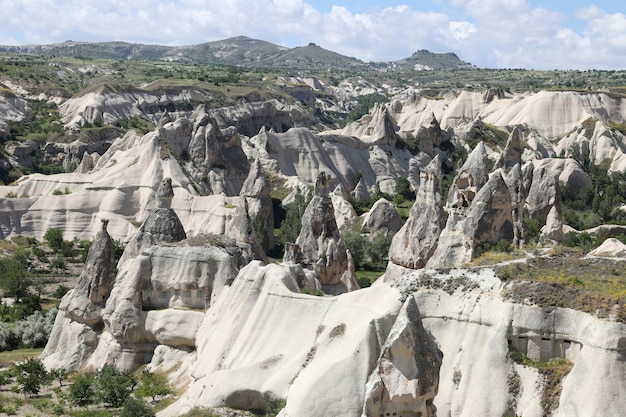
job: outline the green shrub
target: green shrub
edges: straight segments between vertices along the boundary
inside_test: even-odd
[[[132,397],[128,397],[123,404],[123,408],[119,416],[122,417],[155,417],[156,415],[153,409],[149,406],[143,401]]]
[[[68,394],[71,402],[78,406],[84,406],[93,403],[95,398],[94,383],[95,378],[93,373],[81,373],[76,376],[69,387]]]
[[[63,245],[63,232],[61,228],[55,227],[53,228],[49,228],[44,234],[43,238],[48,244],[53,251],[58,252],[62,249]]]

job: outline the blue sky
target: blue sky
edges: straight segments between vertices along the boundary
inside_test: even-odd
[[[170,45],[188,45],[243,35],[290,47],[300,46],[313,42],[327,49],[367,61],[390,61],[407,57],[420,48],[438,52],[455,52],[461,59],[486,68],[568,69],[626,69],[626,7],[616,0],[572,0],[564,1],[508,0],[421,0],[414,1],[252,0],[119,0],[0,0],[4,18],[0,31],[0,44],[40,44],[60,42],[70,39],[78,41],[108,41],[113,40]]]

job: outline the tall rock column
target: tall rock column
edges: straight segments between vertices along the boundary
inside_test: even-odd
[[[64,297],[59,307],[61,311],[65,311],[65,316],[79,322],[92,326],[102,321],[102,311],[108,298],[115,281],[116,269],[116,263],[113,252],[113,242],[107,231],[108,220],[102,218],[102,229],[96,236],[89,250],[85,266],[78,280],[76,287]]]
[[[333,293],[355,290],[359,288],[355,278],[353,261],[346,248],[339,231],[334,214],[334,210],[331,198],[328,194],[328,187],[331,179],[323,172],[318,176],[315,188],[315,194],[304,212],[301,223],[302,227],[296,242],[299,251],[291,249],[290,253],[298,253],[298,258],[305,268],[312,269],[323,287],[345,287],[343,291],[330,288],[325,289]],[[285,261],[296,261],[286,256]]]
[[[271,187],[268,179],[263,170],[260,160],[257,158],[253,164],[251,164],[250,170],[241,190],[240,195],[247,200],[247,205],[248,213],[252,222],[255,226],[255,231],[257,235],[257,240],[264,246],[264,250],[271,250],[275,247],[274,226],[274,217],[272,200],[270,195]]]
[[[393,239],[389,251],[390,262],[410,269],[418,269],[424,267],[436,249],[443,224],[443,213],[441,199],[442,162],[438,155],[420,172],[420,186],[417,193],[415,202],[410,211],[409,219],[396,234]]]

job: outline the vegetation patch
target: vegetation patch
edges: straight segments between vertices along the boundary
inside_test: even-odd
[[[626,282],[625,261],[599,258],[547,257],[537,257],[522,263],[517,263],[496,267],[496,272],[501,279],[513,282],[504,294],[505,298],[521,304],[533,304],[545,307],[553,307],[571,308],[604,318],[614,317],[618,321],[626,323]]]

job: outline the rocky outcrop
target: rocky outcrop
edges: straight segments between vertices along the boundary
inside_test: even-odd
[[[268,178],[264,173],[260,160],[256,159],[254,163],[251,164],[250,171],[242,187],[240,196],[245,197],[247,206],[248,214],[255,226],[258,237],[265,242],[267,250],[271,250],[275,247],[273,203],[270,194],[270,184]]]
[[[500,171],[495,171],[487,182],[472,199],[469,207],[448,207],[449,213],[445,229],[441,233],[436,251],[428,262],[427,267],[438,268],[459,266],[471,260],[476,250],[483,244],[494,244],[503,239],[511,242],[514,236],[513,229],[511,195]]]
[[[608,238],[599,246],[590,252],[589,251],[589,255],[595,256],[606,257],[626,257],[626,245],[619,240],[614,238]]]
[[[330,195],[335,213],[335,218],[337,223],[337,227],[341,230],[351,225],[357,217],[356,211],[347,199],[345,190],[342,185],[337,185]]]
[[[421,171],[420,178],[420,185],[415,202],[410,211],[409,219],[393,238],[389,251],[390,264],[398,265],[405,268],[416,269],[424,267],[436,249],[443,224],[443,212],[441,202],[441,181],[443,176],[440,157],[435,157],[430,164]]]
[[[126,259],[133,259],[145,249],[160,243],[167,243],[178,242],[186,238],[186,234],[180,220],[173,209],[157,208],[151,212],[134,237],[128,243],[120,261],[121,265]]]
[[[487,152],[483,142],[479,142],[469,155],[467,159],[458,172],[454,179],[448,194],[446,206],[450,207],[457,208],[469,207],[472,203],[477,193],[487,181],[489,177],[488,161]]]
[[[342,134],[349,136],[354,136],[359,138],[369,145],[380,145],[382,144],[395,145],[397,139],[395,123],[389,112],[388,108],[385,104],[376,103],[367,115],[363,116],[359,121],[349,124],[342,130]]]
[[[434,402],[438,415],[457,417],[519,415],[530,417],[540,417],[549,413],[542,408],[542,397],[552,395],[556,406],[551,415],[562,417],[595,415],[616,416],[622,415],[623,399],[620,393],[626,389],[626,382],[623,377],[626,368],[625,355],[626,325],[567,308],[544,307],[532,304],[528,301],[514,302],[507,295],[515,292],[514,287],[503,284],[490,269],[457,269],[445,271],[420,270],[403,277],[390,284],[416,300],[424,327],[434,336],[444,354],[439,377],[439,390]],[[523,353],[535,361],[568,360],[573,366],[568,374],[560,379],[562,389],[559,395],[535,367],[519,364],[511,360],[510,353],[513,349]],[[612,383],[597,385],[597,377]],[[559,379],[552,379],[551,384],[559,383]]]
[[[205,311],[223,288],[231,284],[239,269],[246,260],[233,240],[211,235],[181,241],[181,231],[172,225],[171,211],[166,209],[155,209],[133,241],[129,243],[119,263],[119,270],[114,280],[108,281],[113,287],[102,284],[96,288],[92,281],[90,295],[99,295],[106,290],[110,291],[105,299],[98,299],[99,303],[91,302],[97,308],[77,310],[77,301],[83,301],[87,297],[78,298],[84,285],[80,284],[64,298],[60,312],[42,358],[49,368],[64,367],[68,369],[83,367],[98,368],[107,363],[113,363],[121,369],[135,369],[140,365],[150,362],[156,347],[162,345],[177,349],[190,349],[195,346],[196,334]],[[78,314],[82,311],[93,313],[89,316]],[[87,276],[90,271],[87,267],[82,276]],[[94,317],[88,323],[85,317]]]
[[[561,192],[559,184],[555,177],[555,173],[549,169],[544,165],[536,167],[533,171],[532,182],[526,202],[526,207],[531,218],[537,219],[542,229],[542,233],[550,239],[559,240],[562,236],[562,224],[561,220],[562,206]]]
[[[227,406],[240,409],[263,410],[270,401],[287,400],[279,415],[286,417],[319,415],[320,411],[327,415],[349,417],[370,415],[363,407],[378,400],[377,393],[366,388],[378,375],[389,390],[380,396],[383,406],[390,411],[392,407],[422,410],[429,408],[436,389],[439,356],[434,342],[427,332],[420,328],[414,301],[403,308],[397,291],[387,285],[333,297],[316,297],[300,293],[295,277],[302,273],[301,267],[294,265],[266,265],[254,262],[242,269],[230,288],[222,293],[209,310],[199,330],[197,364],[193,369],[193,382],[179,400],[162,412],[163,416],[180,415],[197,406],[208,407]],[[402,397],[387,398],[402,392]],[[409,392],[409,388],[417,388],[417,392]]]
[[[334,215],[334,210],[331,198],[328,195],[328,186],[331,179],[322,172],[318,178],[315,189],[315,194],[305,210],[301,223],[302,227],[296,242],[299,249],[289,252],[301,254],[301,258],[295,260],[286,253],[285,262],[301,262],[304,267],[312,270],[324,289],[332,293],[336,293],[358,289],[355,276],[353,263],[341,238]]]
[[[363,217],[363,228],[372,234],[380,231],[397,232],[403,226],[404,222],[397,210],[390,202],[383,198],[379,199]]]
[[[256,232],[255,223],[250,213],[248,200],[243,194],[240,198],[232,220],[228,235],[234,239],[236,243],[244,252],[248,260],[260,260],[267,263],[267,257],[265,251],[259,241],[259,237]],[[260,225],[264,223],[256,223]]]
[[[526,200],[526,190],[524,186],[523,177],[521,166],[517,163],[504,178],[510,192],[511,199],[513,230],[513,245],[516,247],[521,247],[526,239],[526,232],[524,218],[524,208]]]
[[[106,229],[108,221],[103,219],[102,224],[102,229],[96,236],[89,250],[84,268],[74,289],[64,296],[59,308],[66,318],[94,327],[102,322],[102,311],[109,296],[115,282],[116,268],[116,262],[113,251],[113,242]]]
[[[367,187],[362,177],[356,185],[354,189],[351,193],[351,194],[357,201],[360,200],[370,200],[371,196]]]
[[[437,413],[433,401],[437,393],[439,384],[439,371],[442,361],[442,354],[432,336],[423,326],[420,314],[414,298],[410,296],[403,306],[384,344],[374,372],[370,376],[366,387],[364,415],[368,416],[391,415],[418,415],[426,417],[435,417]]]
[[[450,140],[451,136],[449,132],[442,130],[438,121],[434,114],[432,113],[430,123],[424,126],[420,126],[417,130],[416,136],[419,141],[420,150],[430,155],[434,155],[437,148],[439,148],[442,143]]]
[[[494,165],[494,169],[502,168],[507,170],[518,164],[522,164],[522,148],[521,144],[523,137],[523,131],[521,126],[516,126],[509,135],[505,146]]]
[[[9,126],[7,122],[18,122],[26,120],[31,117],[32,112],[25,99],[20,98],[11,91],[3,89],[0,93],[0,139],[6,139],[9,134]]]

